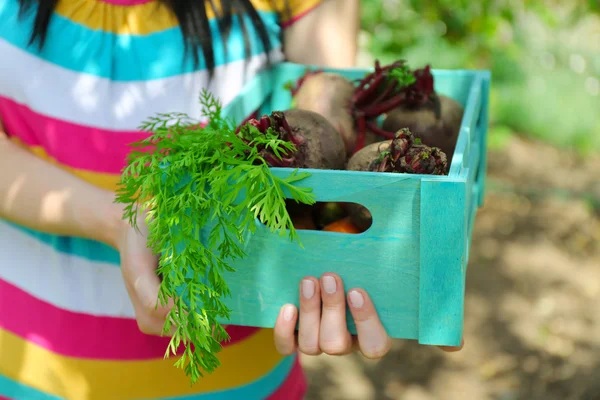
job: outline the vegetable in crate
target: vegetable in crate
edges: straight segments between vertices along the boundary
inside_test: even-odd
[[[259,152],[271,166],[276,167],[323,169],[339,170],[345,168],[346,160],[343,142],[333,126],[322,116],[318,113],[306,110],[293,109],[284,111],[274,111],[269,116],[265,115],[258,120],[252,119],[238,130],[241,138],[246,138],[250,130],[257,131],[264,134],[269,133],[275,135],[280,140],[291,143],[294,151],[283,153],[283,157],[279,157],[269,145],[258,145]]]
[[[414,72],[416,81],[405,90],[405,99],[399,106],[388,112],[382,125],[383,131],[395,132],[403,128],[408,128],[414,136],[419,138],[427,145],[440,148],[450,161],[453,155],[461,125],[464,111],[462,106],[454,99],[435,92],[434,87],[434,78],[430,71],[430,67],[426,66],[425,68]]]
[[[248,122],[237,133],[233,123],[223,117],[220,103],[204,90],[199,98],[208,122],[204,127],[184,114],[160,114],[143,125],[141,129],[149,132],[149,137],[132,145],[140,149],[131,152],[121,178],[117,201],[126,205],[124,216],[135,227],[140,209],[147,211],[148,245],[160,257],[157,272],[161,279],[159,302],[166,305],[173,298],[174,306],[167,316],[164,332],[176,328],[165,356],[176,353],[180,344],[186,348],[176,363],[195,382],[206,373],[212,373],[220,364],[217,355],[221,348],[220,342],[228,339],[228,334],[218,321],[228,319],[231,313],[221,299],[231,294],[222,273],[232,270],[230,260],[244,257],[244,241],[255,229],[255,218],[259,218],[271,230],[289,234],[290,240],[297,240],[298,236],[286,208],[285,188],[300,203],[311,205],[315,202],[311,189],[295,186],[310,174],[295,171],[283,179],[272,174],[270,164],[295,164],[299,159],[310,160],[305,148],[312,149],[309,138],[294,135],[296,124],[303,114],[293,112],[289,127],[279,113],[271,116],[273,124],[265,129],[255,121]],[[334,129],[322,123],[312,122],[312,127],[324,131]],[[320,121],[311,115],[308,121]],[[203,227],[207,235],[198,235]]]
[[[324,231],[344,233],[353,234],[357,234],[363,231],[359,227],[354,224],[349,216],[333,222],[329,224],[323,228]]]
[[[375,64],[375,71],[368,74],[356,84],[340,74],[321,71],[308,71],[298,81],[295,87],[291,88],[294,107],[298,109],[312,110],[322,115],[333,125],[344,140],[346,146],[347,154],[350,155],[364,146],[368,136],[372,140],[375,135],[383,135],[384,140],[393,138],[393,134],[382,131],[377,125],[376,119],[387,111],[397,106],[402,99],[401,93],[405,87],[413,82],[414,78],[402,59],[387,66],[381,67],[378,60]]]
[[[294,108],[313,111],[323,116],[332,124],[343,139],[348,156],[353,152],[356,144],[356,136],[355,125],[351,109],[351,101],[355,88],[352,82],[339,74],[320,71],[310,71],[298,80],[296,89],[292,87],[293,104]]]
[[[374,70],[355,84],[340,74],[320,71],[309,71],[297,81],[296,87],[292,87],[292,94],[295,108],[315,111],[329,120],[336,128],[344,140],[348,155],[376,141],[394,139],[394,133],[405,126],[415,130],[414,134],[431,146],[442,147],[447,151],[453,151],[462,118],[462,107],[455,101],[434,91],[433,79],[429,66],[413,71],[409,69],[404,60],[400,60],[382,67],[376,60]],[[383,115],[388,125],[380,126],[377,121]]]
[[[409,129],[405,128],[397,132],[394,139],[383,142],[373,143],[354,154],[348,163],[347,170],[381,172],[423,174],[444,175],[448,173],[448,162],[445,153],[436,147],[431,147],[423,143],[419,139],[414,137]],[[371,225],[372,217],[369,211],[363,206],[353,203],[348,205],[348,211],[354,224],[364,231]]]

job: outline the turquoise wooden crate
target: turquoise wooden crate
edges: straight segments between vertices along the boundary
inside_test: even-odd
[[[286,303],[299,304],[299,281],[306,276],[320,277],[324,272],[336,272],[342,277],[346,291],[354,287],[362,287],[371,295],[387,332],[394,338],[414,339],[429,345],[458,345],[462,339],[466,265],[468,261],[471,233],[477,209],[482,205],[485,187],[486,163],[486,144],[490,74],[486,71],[460,70],[433,70],[436,90],[455,99],[465,107],[463,122],[448,176],[439,176],[347,171],[305,170],[313,175],[299,184],[313,188],[317,201],[352,202],[361,204],[370,210],[373,220],[370,230],[358,235],[319,231],[297,231],[303,247],[270,231],[257,221],[257,233],[249,237],[245,249],[247,257],[232,263],[236,271],[225,275],[232,294],[225,302],[232,309],[231,318],[222,323],[269,328],[273,327],[281,306]],[[262,114],[290,108],[291,97],[284,84],[301,76],[308,67],[301,65],[284,63],[254,78],[239,96],[225,108],[225,113],[239,122],[259,108]],[[353,69],[349,70],[332,70],[353,79],[363,77],[367,70]],[[273,169],[276,174],[286,177],[293,169]],[[353,321],[348,312],[348,326],[351,332],[356,333]]]

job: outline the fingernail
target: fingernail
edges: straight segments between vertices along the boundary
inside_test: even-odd
[[[314,286],[314,282],[311,280],[307,279],[302,281],[301,287],[303,296],[305,299],[309,299],[313,297],[315,288]]]
[[[294,314],[294,310],[293,306],[289,305],[284,307],[283,316],[284,320],[289,322],[290,321],[293,319]]]
[[[336,279],[330,276],[326,276],[324,277],[323,278],[323,287],[326,293],[331,294],[335,293],[336,291]]]
[[[354,308],[361,308],[364,304],[364,298],[360,292],[356,291],[350,291],[349,296],[349,297],[351,304]]]

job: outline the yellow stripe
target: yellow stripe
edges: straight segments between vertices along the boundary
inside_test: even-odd
[[[60,15],[75,23],[81,24],[93,30],[101,30],[118,34],[143,35],[172,28],[178,25],[177,19],[170,9],[163,2],[153,1],[143,4],[128,6],[115,5],[96,0],[63,0],[58,2],[56,12]],[[290,5],[290,13],[292,18],[303,13],[323,0],[291,0]],[[276,0],[273,5],[271,0],[252,0],[257,11],[263,11],[284,10],[284,0]],[[215,17],[212,7],[207,6],[207,16],[211,19]]]
[[[283,358],[274,350],[272,330],[265,328],[243,342],[225,347],[219,354],[221,365],[216,371],[204,377],[198,384],[191,386],[189,380],[181,369],[174,367],[175,358],[146,361],[104,361],[64,357],[22,339],[9,332],[0,330],[0,375],[58,397],[72,399],[101,400],[130,398],[151,398],[188,395],[226,389],[247,384],[260,378],[273,369]]]
[[[73,168],[60,163],[48,155],[42,147],[29,147],[27,148],[40,158],[67,171],[80,178],[94,185],[113,192],[117,189],[117,186],[120,179],[120,175],[115,174],[99,173],[81,169]]]
[[[30,151],[38,157],[48,162],[61,168],[93,185],[97,186],[106,190],[114,192],[117,188],[120,178],[120,174],[115,174],[99,173],[81,169],[73,168],[60,163],[55,159],[47,154],[47,152],[40,146],[28,146],[26,145],[16,137],[11,137],[12,141],[18,145]]]
[[[290,19],[293,19],[316,7],[318,5],[324,1],[322,0],[289,0],[288,2],[290,11],[289,16],[285,15],[283,16],[286,17],[282,19],[282,22],[286,22]],[[277,6],[279,10],[285,10],[285,0],[277,0]]]
[[[62,0],[57,4],[56,12],[71,21],[85,26],[93,30],[101,30],[118,34],[142,35],[164,30],[177,26],[177,20],[174,15],[163,2],[153,1],[143,4],[128,6],[115,5],[96,0]]]

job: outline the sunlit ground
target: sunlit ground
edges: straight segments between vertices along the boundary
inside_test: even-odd
[[[584,161],[567,152],[561,152],[540,143],[511,139],[505,149],[490,153],[490,186],[485,206],[478,214],[467,278],[465,349],[458,354],[447,354],[409,342],[398,341],[392,352],[385,359],[375,362],[365,360],[360,356],[337,358],[325,356],[304,358],[311,384],[308,399],[381,400],[391,399],[412,400],[600,400],[600,227],[600,201],[586,200],[585,196],[600,199],[600,155]]]

